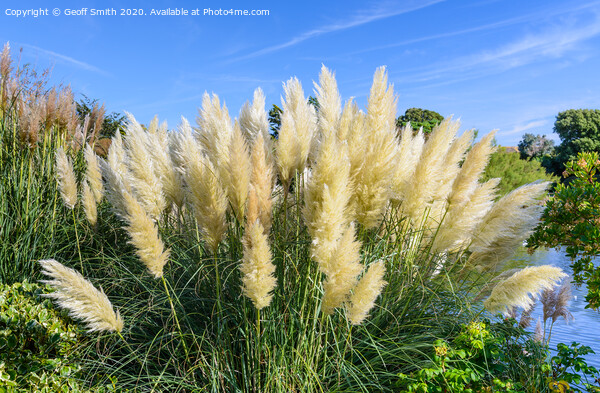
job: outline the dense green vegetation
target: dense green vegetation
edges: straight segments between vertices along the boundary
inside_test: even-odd
[[[537,160],[520,159],[520,154],[516,152],[508,153],[504,147],[500,147],[496,152],[491,155],[489,163],[484,172],[483,179],[485,181],[495,178],[501,178],[498,188],[498,195],[501,196],[523,185],[540,180],[544,180],[555,181],[557,178],[547,174],[545,170]]]

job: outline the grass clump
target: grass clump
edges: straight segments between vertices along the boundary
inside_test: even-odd
[[[408,126],[398,139],[395,127],[396,98],[383,67],[376,71],[366,114],[351,101],[342,106],[333,72],[323,68],[316,90],[320,110],[316,114],[295,78],[286,83],[279,141],[264,138],[268,131],[262,91],[256,91],[253,105],[245,105],[236,123],[216,96],[205,95],[195,129],[185,119],[176,132],[154,121],[145,129],[131,116],[125,133],[115,135],[106,160],[87,156],[88,170],[75,166],[81,182],[91,187],[97,178],[89,164],[98,161],[106,200],[97,206],[94,224],[78,219],[71,256],[60,261],[77,267],[96,288],[100,286],[123,320],[123,329],[117,334],[101,328],[99,344],[82,351],[86,373],[116,376],[122,390],[182,392],[397,391],[398,374],[408,374],[429,365],[435,340],[460,336],[460,325],[473,322],[484,307],[474,299],[528,234],[541,213],[537,200],[548,184],[528,184],[494,203],[498,181],[479,182],[492,150],[490,133],[471,149],[472,133],[457,137],[458,123],[446,118],[426,140]],[[61,300],[77,316],[78,291],[61,291]],[[512,308],[515,304],[508,295],[495,309]],[[81,203],[64,214],[79,217]],[[83,152],[72,151],[74,161],[83,163]],[[56,268],[52,278],[67,283],[61,272]],[[97,203],[90,189],[85,205]]]

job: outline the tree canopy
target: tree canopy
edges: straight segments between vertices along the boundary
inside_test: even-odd
[[[554,141],[547,139],[545,135],[535,135],[528,133],[526,133],[518,144],[518,148],[522,159],[527,159],[540,158],[546,155],[552,154],[554,150]]]
[[[417,130],[422,127],[425,135],[431,133],[432,129],[441,122],[444,118],[442,115],[434,111],[420,108],[410,108],[405,111],[405,114],[397,118],[396,123],[398,127],[404,127],[409,121],[413,129]]]
[[[575,160],[580,152],[600,152],[600,109],[571,109],[559,113],[554,124],[554,130],[559,136],[561,140],[561,144],[556,149],[556,155],[554,169],[556,173],[562,173],[567,162]]]

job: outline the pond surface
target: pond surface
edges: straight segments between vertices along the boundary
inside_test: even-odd
[[[586,356],[588,365],[593,366],[600,370],[600,313],[586,308],[585,297],[587,293],[585,286],[577,287],[572,283],[572,291],[573,297],[569,309],[574,318],[567,324],[563,318],[559,318],[553,326],[550,342],[550,348],[555,352],[557,344],[562,342],[569,345],[574,341],[592,348],[596,354]],[[572,277],[572,271],[570,267],[571,261],[565,254],[563,250],[538,250],[532,255],[528,255],[524,249],[517,254],[516,259],[521,260],[524,265],[553,265],[561,268]],[[536,322],[542,315],[542,305],[538,300],[533,316]],[[531,328],[527,329],[533,331],[535,328],[535,321]]]

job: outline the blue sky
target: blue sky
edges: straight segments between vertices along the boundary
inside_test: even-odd
[[[72,85],[74,92],[104,101],[109,111],[132,112],[140,122],[148,123],[155,114],[175,128],[183,115],[194,123],[204,91],[217,93],[234,117],[257,86],[265,91],[268,106],[279,104],[283,81],[295,75],[302,81],[306,93],[311,93],[322,63],[334,70],[343,100],[354,96],[361,107],[365,107],[372,76],[377,66],[386,65],[398,96],[398,115],[411,107],[421,107],[462,119],[462,129],[477,128],[483,133],[498,128],[497,141],[503,145],[516,145],[524,133],[545,134],[559,141],[552,128],[557,112],[573,108],[600,108],[600,1],[504,0],[443,1],[439,0],[270,2],[266,1],[144,1],[27,1],[5,0],[0,7],[0,42],[10,41],[14,55],[23,47],[22,60],[39,68],[52,67],[52,82]],[[269,11],[269,16],[150,16],[151,9],[201,9],[256,9]],[[90,16],[90,9],[143,9],[145,16]],[[49,16],[15,17],[10,10],[40,9],[49,8]],[[87,16],[65,15],[67,10],[88,8]],[[61,10],[61,16],[51,15],[54,8]]]

